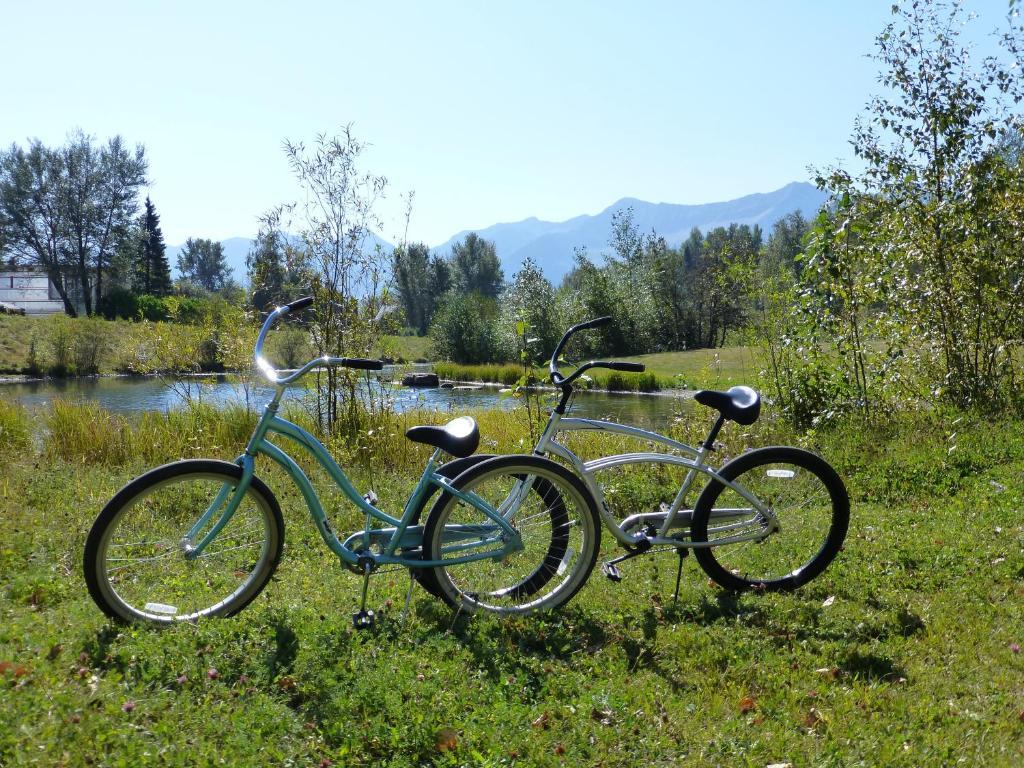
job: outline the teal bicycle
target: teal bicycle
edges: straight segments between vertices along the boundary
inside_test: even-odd
[[[401,513],[395,517],[378,508],[373,493],[361,495],[323,445],[306,431],[277,414],[287,388],[312,369],[333,366],[376,371],[383,367],[378,360],[323,356],[291,372],[277,371],[261,353],[267,333],[279,318],[309,307],[314,299],[307,297],[271,311],[259,334],[255,349],[256,367],[276,387],[244,451],[234,462],[201,459],[175,462],[153,469],[127,484],[106,504],[89,532],[84,553],[84,574],[91,596],[101,610],[115,620],[169,623],[237,614],[264,590],[281,557],[285,536],[282,512],[274,494],[255,472],[259,457],[277,463],[298,489],[327,548],[363,579],[360,609],[352,616],[357,629],[373,625],[374,614],[366,608],[368,577],[382,566],[405,566],[429,592],[461,611],[521,614],[559,607],[584,585],[597,559],[600,530],[597,502],[582,481],[561,465],[537,455],[474,456],[480,436],[474,419],[460,416],[442,427],[417,425],[406,432],[409,439],[435,448]],[[310,454],[353,505],[365,515],[365,527],[342,539],[333,531],[322,504],[304,471],[271,437],[285,437]],[[456,459],[441,464],[443,453]],[[424,524],[420,520],[433,500]]]

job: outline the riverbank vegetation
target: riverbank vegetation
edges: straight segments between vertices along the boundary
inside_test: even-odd
[[[257,330],[241,310],[224,302],[213,302],[192,322],[106,320],[99,318],[70,318],[60,315],[39,318],[0,315],[0,374],[56,377],[101,374],[159,374],[176,375],[204,372],[233,372],[248,375],[252,369],[252,352]],[[279,366],[288,367],[304,363],[315,354],[306,330],[287,325],[268,335],[267,353]],[[417,337],[385,335],[380,338],[374,354],[398,363],[424,361],[429,353],[429,340]]]
[[[1009,765],[1019,761],[1024,703],[1016,684],[1024,670],[1018,629],[1024,625],[1024,529],[1021,524],[1024,431],[1019,422],[942,414],[899,416],[870,431],[851,421],[840,430],[799,437],[771,410],[753,427],[725,429],[720,459],[755,445],[799,439],[834,461],[850,488],[855,516],[844,552],[823,576],[793,595],[731,595],[717,590],[688,562],[678,603],[672,602],[676,557],[668,555],[628,563],[618,585],[596,575],[572,603],[557,614],[511,621],[456,616],[417,588],[407,618],[400,615],[407,581],[402,573],[383,573],[371,581],[370,601],[381,617],[374,631],[356,635],[350,625],[360,586],[324,549],[294,490],[272,466],[260,461],[259,471],[282,502],[287,528],[285,554],[276,578],[258,600],[237,618],[159,629],[111,625],[90,602],[79,570],[84,535],[99,509],[121,484],[158,461],[201,455],[231,459],[241,448],[254,419],[243,411],[195,409],[129,419],[66,403],[35,415],[0,401],[0,512],[9,531],[0,550],[0,569],[9,576],[0,588],[0,718],[0,763],[130,763],[159,756],[167,764],[282,762],[347,765],[576,764],[635,765],[638,741],[649,763],[766,764]],[[427,451],[401,438],[412,414],[383,422],[363,442],[333,441],[359,489],[374,488],[387,509],[395,509],[410,487]],[[479,412],[486,449],[515,450],[526,431],[517,413]],[[324,495],[336,530],[358,530],[361,517],[328,492]],[[701,408],[672,425],[673,434],[691,440],[708,427],[709,415]]]

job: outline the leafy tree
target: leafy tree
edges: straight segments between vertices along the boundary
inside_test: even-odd
[[[189,238],[177,259],[177,266],[183,280],[191,282],[208,291],[215,292],[222,290],[227,286],[230,276],[230,272],[221,243],[205,239],[197,239]]]
[[[431,326],[430,333],[435,351],[440,358],[470,364],[493,362],[499,357],[499,345],[496,333],[496,323],[498,315],[497,301],[480,293],[462,294],[453,291],[445,295],[440,302]]]
[[[45,147],[39,140],[32,140],[27,150],[14,145],[0,156],[0,217],[3,221],[9,246],[18,257],[46,271],[62,299],[68,314],[74,316],[76,312],[64,279],[68,266],[67,251],[65,247],[66,211],[60,203],[63,172],[63,162],[58,151]]]
[[[407,324],[422,336],[427,332],[437,297],[444,293],[448,286],[436,294],[432,289],[437,290],[431,283],[431,272],[432,266],[428,246],[422,243],[412,243],[395,249],[392,258],[396,289],[405,314]]]
[[[320,135],[309,149],[303,144],[285,141],[285,154],[305,194],[305,202],[278,207],[264,216],[264,225],[267,230],[298,232],[302,260],[310,271],[317,309],[310,326],[314,344],[319,355],[366,357],[376,353],[383,327],[375,321],[380,310],[388,305],[389,257],[379,246],[370,247],[371,233],[382,226],[374,207],[388,185],[385,177],[359,172],[358,161],[365,147],[346,125],[342,134],[335,136]],[[327,430],[341,423],[349,434],[355,434],[359,428],[362,410],[357,399],[358,375],[349,369],[329,368],[319,375],[314,414],[320,427]]]
[[[437,308],[438,300],[453,288],[452,268],[448,261],[440,256],[433,255],[428,266],[428,294],[434,302],[431,308],[431,319]]]
[[[246,265],[252,294],[251,305],[264,312],[273,305],[286,303],[299,297],[309,290],[312,280],[301,250],[292,246],[279,231],[264,228],[259,232],[246,257]]]
[[[477,293],[490,298],[497,298],[500,293],[504,279],[504,274],[493,242],[482,239],[475,233],[468,233],[463,241],[453,246],[451,257],[452,280],[456,289],[463,294]]]
[[[93,147],[93,138],[77,131],[62,151],[64,160],[69,236],[73,257],[77,266],[84,307],[87,314],[93,314],[93,299],[99,304],[103,296],[103,281],[119,240],[128,234],[137,210],[139,189],[146,183],[147,164],[143,147],[139,144],[133,152],[127,148],[119,135],[111,139],[103,147]]]
[[[1024,224],[1024,171],[1009,139],[1021,134],[1019,107],[1024,91],[1021,27],[1014,17],[1000,41],[1003,54],[986,57],[979,66],[972,63],[969,47],[959,40],[966,22],[960,3],[918,2],[893,6],[894,20],[877,37],[875,59],[881,66],[882,94],[873,98],[855,125],[852,143],[864,169],[855,174],[840,168],[821,173],[817,183],[832,194],[832,212],[820,215],[807,242],[799,301],[783,332],[797,346],[810,350],[825,342],[835,351],[800,378],[813,383],[812,392],[831,392],[832,410],[854,409],[868,416],[887,413],[893,404],[941,398],[958,407],[997,408],[1020,402],[1020,339],[1024,337],[1024,316],[1019,299],[1020,277],[1024,272],[1024,247],[1018,234]]]
[[[159,223],[160,219],[148,195],[145,201],[145,211],[141,220],[137,259],[135,265],[133,287],[137,293],[158,296],[165,296],[171,294],[171,281],[170,268],[166,256],[166,247]]]
[[[628,335],[627,324],[624,320],[628,305],[621,300],[615,277],[608,265],[600,267],[593,263],[584,249],[578,249],[574,254],[575,267],[563,278],[556,300],[565,326],[595,317],[612,316],[615,322],[588,333],[576,335],[566,353],[567,359],[578,359],[589,355],[626,353],[633,347]]]
[[[500,324],[499,332],[502,355],[507,361],[518,357],[520,342],[519,337],[524,335],[518,329],[520,323],[525,323],[525,336],[531,340],[531,352],[538,358],[549,357],[564,330],[559,327],[560,319],[557,312],[554,289],[532,258],[526,258],[501,297]]]
[[[810,224],[804,217],[801,211],[797,210],[788,214],[774,223],[764,250],[764,259],[771,264],[785,266],[795,273],[799,270],[796,261],[796,257],[803,252],[803,242],[810,229]]]
[[[760,227],[734,224],[724,227],[718,227],[707,233],[699,258],[688,276],[692,300],[691,346],[697,348],[714,348],[724,344],[729,331],[742,327],[746,319],[746,288],[760,251],[762,237]]]
[[[0,219],[4,224],[9,249],[20,259],[47,272],[63,301],[68,314],[76,315],[75,302],[79,298],[89,314],[104,295],[104,278],[111,272],[111,261],[124,239],[131,237],[132,221],[136,212],[138,191],[146,180],[147,163],[142,145],[130,151],[118,135],[101,146],[95,145],[92,137],[76,131],[64,147],[53,149],[36,140],[30,141],[27,150],[15,145],[0,155]]]

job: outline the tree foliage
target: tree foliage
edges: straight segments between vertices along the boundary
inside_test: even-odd
[[[451,288],[451,264],[439,256],[430,254],[428,246],[422,243],[412,243],[395,249],[392,259],[392,266],[397,294],[405,314],[407,325],[421,335],[426,335],[440,298]]]
[[[452,291],[443,297],[435,314],[430,333],[435,352],[441,359],[470,364],[492,362],[502,357],[497,331],[498,305],[494,299],[479,293],[463,294]]]
[[[883,93],[873,98],[855,125],[852,144],[864,170],[855,174],[838,167],[820,175],[819,184],[832,194],[831,210],[819,216],[808,239],[795,311],[789,314],[783,334],[790,348],[808,351],[806,357],[783,366],[780,382],[795,371],[799,387],[779,392],[805,412],[855,409],[869,416],[886,413],[894,404],[941,400],[957,407],[992,409],[1020,403],[1021,341],[1024,336],[1024,315],[1019,298],[1024,272],[1024,167],[1016,150],[1023,124],[1017,110],[1024,92],[1019,26],[1013,16],[1001,39],[1000,53],[975,62],[961,37],[967,19],[959,3],[920,1],[894,7],[894,19],[875,39]]]
[[[470,231],[463,240],[453,246],[450,263],[452,281],[456,289],[463,294],[477,293],[495,300],[500,294],[504,280],[504,274],[493,243],[482,238]]]
[[[222,244],[208,239],[196,238],[189,238],[177,258],[177,266],[182,279],[211,292],[221,291],[228,285],[231,273],[227,263]]]
[[[287,303],[307,293],[312,283],[312,278],[303,250],[290,243],[282,233],[274,229],[261,228],[246,257],[246,265],[250,285],[252,306],[261,311],[269,311],[273,306]]]
[[[265,232],[275,231],[282,242],[286,231],[297,235],[297,259],[309,272],[317,310],[309,325],[314,345],[319,355],[365,357],[375,355],[383,327],[375,318],[389,304],[390,256],[372,242],[373,231],[382,225],[374,210],[388,183],[384,177],[359,171],[359,159],[366,147],[347,126],[339,136],[319,135],[308,149],[304,143],[285,141],[285,154],[305,196],[303,202],[280,206],[263,217]],[[351,435],[359,429],[361,412],[357,399],[358,376],[350,370],[331,367],[320,373],[313,413],[322,429],[341,427]]]
[[[63,147],[49,148],[37,140],[30,141],[27,149],[14,145],[0,156],[0,214],[8,249],[22,261],[46,272],[61,296],[67,312],[74,315],[78,301],[89,315],[104,297],[104,282],[111,270],[111,262],[122,241],[130,236],[138,205],[138,191],[146,183],[147,161],[141,144],[130,150],[119,135],[100,145],[91,137],[77,130]]]

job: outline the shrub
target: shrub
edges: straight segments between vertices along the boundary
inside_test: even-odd
[[[62,316],[55,316],[49,320],[47,331],[47,342],[51,355],[52,363],[48,370],[51,375],[59,377],[67,376],[71,373],[72,351],[74,336],[69,318]]]
[[[137,313],[137,319],[147,320],[155,322],[160,321],[166,321],[170,319],[170,314],[168,305],[166,299],[154,296],[146,295],[138,296],[137,302],[138,306]]]
[[[495,333],[495,319],[497,315],[497,306],[495,301],[479,294],[461,295],[450,293],[443,299],[444,305],[435,312],[430,333],[438,357],[460,363],[484,363],[494,361],[498,356],[498,343]]]
[[[95,318],[81,318],[73,330],[73,344],[72,348],[75,371],[76,375],[86,375],[99,373],[100,357],[105,353],[109,345],[109,334],[102,321]]]
[[[139,297],[126,288],[118,287],[109,291],[102,299],[98,308],[99,313],[107,319],[124,319],[133,320],[139,317]]]

